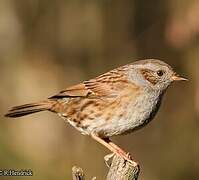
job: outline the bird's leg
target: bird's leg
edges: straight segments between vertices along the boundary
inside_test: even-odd
[[[107,142],[107,139],[100,138],[100,137],[93,133],[92,132],[91,137],[98,142],[103,145],[111,151],[116,154],[120,155],[121,156],[118,151]]]
[[[131,160],[133,160],[133,159],[130,154],[129,152],[126,152],[114,143],[109,139],[108,140],[110,145],[114,148],[121,154],[122,154],[122,157],[126,156],[125,157],[127,158],[124,158],[125,160],[130,161],[134,163],[136,162]]]
[[[124,151],[119,147],[117,145],[110,141],[110,139],[106,138],[104,138],[104,139],[100,137],[93,133],[91,135],[92,138],[103,145],[111,151],[116,154],[120,156],[129,162],[135,165],[136,164],[137,166],[137,163],[133,161],[132,160],[129,155],[129,154]]]
[[[115,144],[108,138],[107,138],[103,140],[107,141],[106,142],[118,152],[119,155],[120,153],[120,156],[127,156],[128,153],[127,153],[122,149]]]

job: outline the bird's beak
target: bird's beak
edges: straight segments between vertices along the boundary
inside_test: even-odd
[[[182,77],[176,73],[171,77],[172,81],[188,81],[188,79],[187,79],[183,77]]]

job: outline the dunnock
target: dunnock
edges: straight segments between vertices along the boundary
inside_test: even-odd
[[[132,162],[128,154],[108,139],[112,136],[126,134],[134,131],[148,124],[155,116],[160,106],[163,95],[170,84],[174,81],[186,80],[185,78],[181,77],[173,71],[173,70],[169,65],[162,61],[153,59],[149,59],[145,60],[142,60],[117,68],[95,78],[76,85],[72,86],[49,98],[40,102],[27,104],[14,107],[4,116],[11,117],[18,117],[46,110],[57,113],[61,117],[63,118],[83,134],[89,135],[94,139],[105,146],[113,152],[121,156],[125,159]]]

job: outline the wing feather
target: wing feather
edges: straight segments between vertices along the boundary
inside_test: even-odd
[[[70,87],[51,97],[49,98],[54,98],[73,97],[100,97],[104,96],[109,97],[117,96],[125,86],[128,86],[128,82],[126,76],[122,70],[120,69],[115,69],[95,78],[76,85]]]

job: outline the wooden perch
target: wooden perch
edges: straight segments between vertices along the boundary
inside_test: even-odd
[[[140,172],[140,168],[138,164],[136,163],[132,164],[126,161],[121,157],[115,155],[113,158],[110,169],[109,170],[106,180],[138,180],[139,172]],[[73,166],[72,171],[73,180],[85,180],[84,175],[84,174],[81,168],[74,167]],[[97,178],[93,178],[92,180],[96,179]]]
[[[72,169],[72,176],[73,180],[85,180],[83,170],[81,168],[74,166]]]
[[[130,163],[125,160],[121,157],[115,155],[113,158],[111,166],[108,173],[107,178],[106,180],[137,180],[139,175],[140,170],[139,166],[136,162],[133,164]]]

